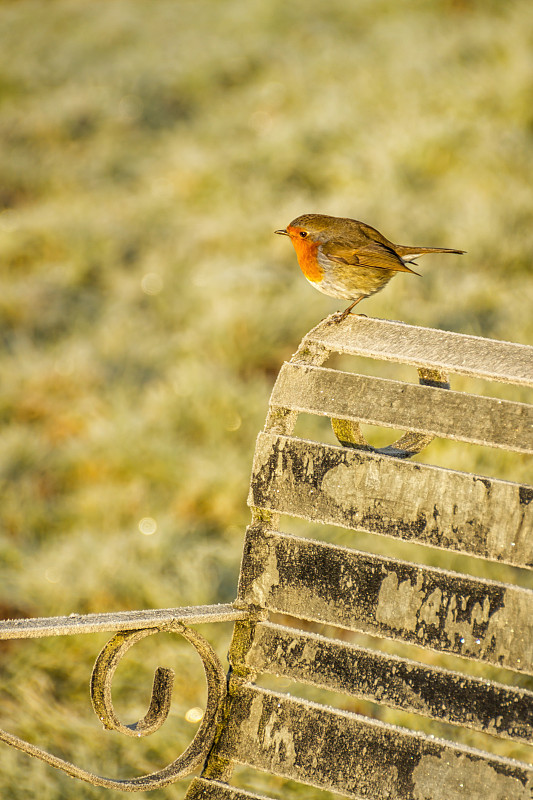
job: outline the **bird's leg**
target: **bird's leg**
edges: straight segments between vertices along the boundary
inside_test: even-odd
[[[345,319],[354,307],[362,300],[367,296],[363,295],[358,298],[349,306],[342,312],[337,313],[332,317],[332,321],[338,324]]]

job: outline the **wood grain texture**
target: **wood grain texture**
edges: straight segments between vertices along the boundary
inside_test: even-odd
[[[313,414],[420,432],[476,444],[487,445],[525,453],[533,453],[533,406],[531,405],[380,378],[371,377],[319,367],[286,363],[280,371],[270,399],[270,405]]]
[[[262,433],[257,440],[249,498],[251,506],[357,530],[387,535],[528,568],[533,568],[533,487],[391,458],[352,449],[330,446],[295,438]]]
[[[251,526],[246,534],[239,586],[239,601],[303,619],[330,624],[461,656],[531,674],[533,670],[533,591],[497,582],[471,578],[456,573],[377,556]]]
[[[479,731],[529,744],[533,744],[533,693],[506,685],[496,683],[361,647],[341,641],[267,622],[258,624],[244,656],[245,665],[260,674],[267,673],[358,697],[443,721],[471,728]]]
[[[373,798],[393,798],[397,800],[462,800],[466,797],[518,800],[530,800],[533,783],[533,767],[409,731],[344,711],[338,711],[255,687],[243,686],[233,689],[230,716],[216,747],[216,756],[225,758],[358,800]]]
[[[336,352],[410,364],[417,367],[427,367],[475,377],[533,387],[533,347],[525,345],[411,325],[395,321],[383,320],[350,315],[340,324],[331,323],[327,318],[314,328],[303,340],[300,350],[304,353],[307,348],[319,347]]]

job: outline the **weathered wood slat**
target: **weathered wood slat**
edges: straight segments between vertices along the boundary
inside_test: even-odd
[[[200,778],[196,778],[191,782],[184,800],[271,800],[265,796],[239,789],[217,781],[213,781]]]
[[[332,446],[263,432],[257,440],[249,498],[249,505],[324,523],[387,535],[528,568],[533,568],[533,487],[380,456],[372,453]]]
[[[243,657],[246,665],[259,673],[266,673],[349,694],[406,711],[417,713],[445,722],[460,725],[504,738],[509,738],[529,744],[533,744],[533,693],[520,689],[423,664],[299,630],[269,623],[259,623],[256,628],[254,637]]]
[[[363,553],[316,541],[308,540],[251,526],[245,540],[239,587],[239,600],[300,618],[339,626],[446,652],[527,673],[533,671],[533,591],[501,583],[466,577],[456,573]]]
[[[306,336],[300,349],[305,349],[306,345],[314,343],[336,352],[410,364],[417,367],[432,368],[476,377],[528,386],[533,386],[533,347],[525,345],[495,340],[429,328],[417,327],[397,322],[352,315],[341,324],[332,324],[325,319]]]
[[[319,367],[286,363],[280,371],[270,399],[270,404],[301,412],[374,424],[431,434],[441,437],[533,454],[533,405],[473,395],[437,388],[366,376]]]
[[[396,800],[458,800],[462,798],[488,798],[503,800],[530,800],[533,783],[533,767],[389,725],[348,712],[335,711],[319,705],[254,687],[234,689],[229,718],[216,747],[216,755],[320,788],[336,792],[357,800],[388,798]]]

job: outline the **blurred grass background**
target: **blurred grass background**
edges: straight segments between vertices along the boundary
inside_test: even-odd
[[[530,2],[339,0],[286,3],[279,0],[105,0],[20,0],[0,3],[0,247],[1,593],[2,616],[50,615],[231,601],[235,593],[243,531],[249,517],[245,504],[252,452],[275,374],[308,329],[339,304],[313,290],[300,275],[290,243],[272,233],[305,211],[352,216],[372,224],[395,242],[464,248],[468,256],[424,259],[421,279],[402,275],[361,309],[365,314],[526,343],[533,342],[533,290],[532,271],[533,18]],[[197,664],[185,646],[177,658],[172,637],[155,637],[136,648],[123,672],[126,722],[145,713],[154,661],[181,669],[172,732],[135,745],[99,731],[85,695],[92,662],[105,637],[5,644],[1,652],[3,726],[97,771],[119,776],[154,769],[175,758],[194,728],[182,720],[187,709],[202,703]],[[118,797],[122,794],[87,787],[6,748],[2,749],[1,796],[13,798]],[[208,634],[223,655],[230,632],[224,627]],[[182,798],[184,784],[150,794],[154,798]],[[525,459],[517,459],[502,475],[525,474]],[[281,797],[287,788],[273,781]]]

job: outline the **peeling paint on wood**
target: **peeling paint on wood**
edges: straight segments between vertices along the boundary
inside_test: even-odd
[[[250,505],[319,522],[388,535],[529,568],[533,568],[533,505],[530,501],[533,487],[410,462],[402,462],[374,454],[264,433],[258,437],[249,498]]]
[[[238,789],[217,781],[210,781],[199,778],[195,778],[192,782],[189,788],[186,796],[187,800],[269,800],[266,796]]]
[[[375,702],[471,728],[494,735],[533,744],[533,693],[528,691],[408,660],[299,630],[269,623],[260,623],[244,657],[246,665],[258,673],[267,673],[336,691],[343,692]]]
[[[533,786],[533,767],[497,757],[363,717],[353,713],[336,710],[255,687],[237,686],[231,692],[231,715],[216,748],[218,754],[244,764],[317,787],[341,793],[350,798],[362,799],[393,798],[397,800],[462,800],[466,797],[484,800],[497,797],[509,800],[530,800]],[[487,787],[498,786],[498,794],[487,794]]]
[[[362,553],[323,543],[250,527],[247,532],[239,589],[239,599],[300,618],[335,625],[413,644],[529,673],[533,667],[533,591],[497,582],[465,577],[456,573]]]

